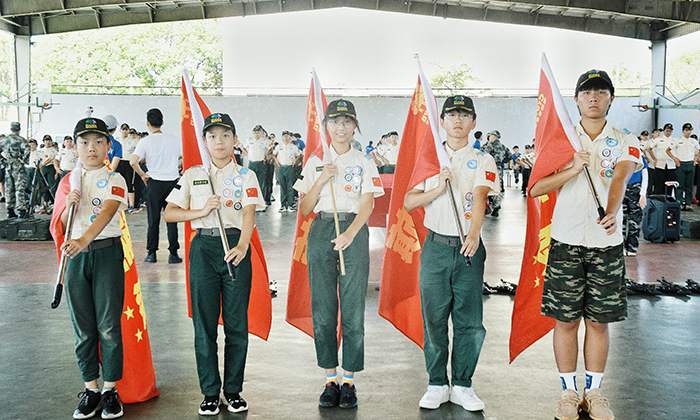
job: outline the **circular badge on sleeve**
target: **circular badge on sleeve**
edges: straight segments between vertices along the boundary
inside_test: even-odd
[[[233,184],[233,180],[230,178],[226,178],[223,180],[223,184],[226,186],[231,186]]]
[[[606,145],[609,147],[614,147],[618,145],[619,143],[620,142],[616,139],[612,138],[608,138],[606,141]]]
[[[234,197],[236,198],[240,198],[242,195],[242,190],[238,189],[234,191]]]
[[[345,181],[349,182],[352,181],[353,177],[353,175],[351,174],[346,174],[344,177]]]
[[[465,212],[465,218],[466,220],[470,220],[472,217],[472,213],[470,212]]]
[[[232,195],[232,191],[229,189],[227,188],[222,191],[222,196],[227,198],[231,196]]]
[[[352,186],[350,184],[346,184],[344,187],[344,190],[347,192],[351,192],[352,190]]]
[[[357,175],[361,175],[362,173],[362,167],[360,165],[356,165],[357,173]]]
[[[347,166],[345,169],[345,173],[348,174],[352,174],[353,172],[353,167],[351,166]]]
[[[360,186],[358,185],[354,185],[352,188],[352,193],[359,193],[360,191]]]
[[[93,197],[95,198],[92,198],[91,202],[93,206],[100,206],[102,203],[101,199],[97,197]]]
[[[242,208],[243,207],[241,203],[239,202],[235,202],[233,205],[234,210],[240,211]]]
[[[605,169],[604,176],[607,178],[611,178],[613,174],[613,170],[611,169],[607,169],[606,171]]]
[[[605,168],[609,168],[610,167],[612,162],[610,160],[606,159],[605,159],[601,161],[601,167]]]
[[[99,179],[96,184],[98,188],[104,188],[107,186],[108,182],[108,180],[106,179]]]
[[[235,204],[234,203],[232,199],[231,201],[230,199],[225,202],[225,206],[230,208],[231,207]]]
[[[243,181],[242,177],[238,176],[236,176],[233,180],[233,185],[239,187],[243,185]]]
[[[472,159],[467,162],[467,165],[469,169],[476,169],[477,167],[477,161],[476,159]]]
[[[472,201],[473,200],[473,196],[472,192],[467,192],[465,195],[465,199],[468,201]]]
[[[621,151],[618,149],[613,149],[612,152],[611,151],[613,157],[619,157],[621,155]]]
[[[98,215],[94,215],[94,213],[89,219],[90,223],[93,223],[97,216]]]
[[[355,185],[359,185],[361,182],[361,178],[359,175],[355,175],[352,180]]]
[[[101,208],[98,206],[94,206],[92,210],[92,213],[95,215],[99,215],[101,211]]]
[[[605,173],[606,169],[602,169],[599,173],[599,174],[601,177],[605,177]]]
[[[604,149],[601,151],[601,155],[606,158],[611,156],[611,150],[609,149]]]

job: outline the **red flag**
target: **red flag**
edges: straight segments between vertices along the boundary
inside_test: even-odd
[[[396,328],[422,348],[423,344],[423,328],[418,275],[420,250],[427,232],[423,223],[425,212],[422,207],[407,213],[403,206],[404,196],[408,191],[424,180],[439,173],[441,166],[452,167],[438,135],[436,101],[419,64],[419,76],[409,110],[397,160],[402,163],[396,167],[391,199],[379,297],[379,314],[393,324]]]
[[[269,276],[261,242],[256,228],[254,228],[250,243],[252,271],[252,277],[250,297],[248,312],[248,329],[250,333],[267,341],[270,331],[272,318],[271,311],[271,296],[269,286]],[[191,85],[187,72],[183,69],[182,86],[181,113],[181,127],[183,151],[183,170],[202,164],[199,141],[201,130],[195,127],[203,127],[204,116],[210,115],[208,108]],[[188,307],[188,315],[192,317],[189,287],[189,251],[191,242],[196,233],[191,227],[190,222],[185,222],[185,255]],[[190,101],[190,97],[194,97],[195,101]],[[204,157],[208,162],[208,156]]]
[[[142,402],[159,395],[156,385],[155,371],[153,365],[145,312],[138,275],[136,268],[131,240],[124,212],[120,212],[120,227],[123,233],[122,244],[124,253],[125,291],[124,303],[121,321],[123,348],[123,375],[121,380],[117,382],[121,401],[125,403],[133,403]],[[71,189],[69,180],[71,176],[65,176],[61,181],[58,188],[50,228],[55,243],[59,262],[61,258],[60,248],[65,238],[65,234],[60,218],[66,207],[65,199]]]
[[[297,218],[288,293],[286,316],[287,322],[313,338],[313,327],[311,313],[307,258],[307,236],[312,222],[316,214],[312,212],[308,217],[302,217],[301,212],[297,212]],[[327,106],[326,99],[314,70],[307,103],[307,130],[306,145],[303,163],[305,164],[311,155],[315,155],[325,162],[331,155],[327,152],[328,145],[324,131],[321,126],[322,116]]]
[[[581,150],[581,145],[567,112],[561,95],[545,55],[543,53],[540,80],[540,90],[538,100],[536,133],[535,140],[535,161],[531,174],[528,189],[528,217],[526,237],[520,276],[512,313],[510,344],[510,363],[514,360],[519,354],[554,328],[555,320],[541,315],[541,304],[545,271],[548,257],[552,216],[556,202],[556,191],[537,198],[529,197],[529,190],[536,182],[558,170],[572,159],[576,150]]]

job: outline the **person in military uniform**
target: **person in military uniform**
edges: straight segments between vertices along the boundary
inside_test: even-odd
[[[623,220],[622,229],[624,240],[624,253],[628,256],[635,256],[639,245],[639,234],[646,204],[647,189],[649,180],[648,173],[648,164],[642,153],[641,159],[644,165],[643,169],[637,171],[631,176],[626,188],[625,195],[623,202]]]
[[[19,122],[12,122],[10,126],[11,134],[7,135],[0,144],[0,152],[6,160],[5,169],[6,208],[8,218],[27,218],[29,214],[28,210],[29,202],[27,193],[28,181],[25,165],[29,160],[31,150],[28,141],[19,134],[21,127]]]
[[[676,177],[679,184],[679,190],[677,193],[678,200],[682,202],[682,211],[692,211],[693,184],[695,175],[695,167],[698,163],[698,155],[700,151],[700,145],[697,140],[690,137],[693,129],[692,124],[686,122],[682,127],[683,136],[675,140],[674,146],[666,152],[674,161],[676,165]]]
[[[609,348],[608,324],[627,319],[627,309],[622,232],[619,228],[619,221],[623,216],[621,207],[627,183],[634,172],[642,168],[640,145],[637,137],[614,128],[607,122],[606,116],[614,99],[614,87],[606,71],[593,69],[583,74],[577,80],[574,99],[582,117],[575,130],[583,149],[574,153],[570,164],[536,181],[530,189],[530,195],[535,198],[558,190],[551,226],[551,240],[542,296],[541,314],[555,319],[553,339],[554,355],[563,388],[554,416],[559,420],[579,418],[578,409],[586,410],[593,419],[614,419],[608,399],[602,395],[601,386]],[[584,356],[586,372],[586,386],[581,399],[576,386],[576,373],[579,348],[577,337],[582,317],[585,325]],[[595,200],[588,181],[594,185],[606,213],[604,217],[599,217]],[[590,181],[586,178],[585,167],[590,168]],[[538,155],[538,160],[547,158]]]
[[[298,207],[302,217],[308,217],[312,212],[317,213],[308,232],[307,255],[314,338],[318,366],[325,370],[326,385],[319,399],[319,406],[349,408],[358,406],[353,373],[364,370],[364,324],[365,302],[369,272],[369,233],[367,222],[372,212],[375,198],[385,193],[375,164],[369,156],[351,147],[350,143],[354,130],[359,128],[354,106],[349,100],[339,99],[328,104],[322,124],[331,137],[329,163],[324,165],[322,159],[314,155],[309,157],[302,171],[302,176],[293,187],[303,195]],[[339,303],[341,309],[343,386],[339,387],[338,372],[338,319]],[[344,255],[345,275],[341,275],[339,268],[339,253],[342,249]],[[340,234],[335,230],[333,196],[335,198]]]
[[[503,169],[504,163],[510,160],[512,155],[509,151],[500,141],[501,136],[499,131],[494,130],[487,134],[488,143],[482,147],[482,151],[491,155],[495,160],[500,180],[500,195],[489,196],[489,203],[491,211],[491,216],[498,217],[504,191],[503,180]]]
[[[237,164],[231,157],[236,137],[235,126],[228,114],[216,113],[205,117],[203,132],[204,140],[211,156],[209,173],[201,166],[193,166],[186,171],[166,199],[168,203],[163,216],[167,223],[191,221],[191,225],[197,232],[191,243],[189,257],[190,291],[195,340],[195,352],[200,388],[205,397],[198,410],[199,415],[218,415],[222,382],[218,367],[217,344],[218,320],[222,317],[225,337],[223,391],[230,412],[240,412],[248,410],[247,402],[241,397],[248,344],[248,310],[252,277],[251,252],[249,247],[255,223],[255,208],[262,209],[265,205],[255,172]],[[215,210],[219,211],[230,248],[229,252],[224,251]],[[229,274],[227,264],[234,264],[235,280]]]

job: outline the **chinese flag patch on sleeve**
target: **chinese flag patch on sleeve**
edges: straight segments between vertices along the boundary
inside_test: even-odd
[[[372,177],[372,181],[374,186],[377,187],[382,187],[381,179],[378,177]]]
[[[485,171],[485,176],[488,181],[495,182],[496,176],[495,172]]]
[[[111,195],[118,196],[122,198],[126,197],[125,196],[125,190],[122,188],[117,186],[113,186],[111,189]]]
[[[629,147],[629,153],[632,157],[633,156],[638,159],[640,158],[640,152],[638,148],[634,147]]]
[[[257,188],[247,188],[246,191],[247,196],[252,198],[253,197],[258,197],[258,192]]]

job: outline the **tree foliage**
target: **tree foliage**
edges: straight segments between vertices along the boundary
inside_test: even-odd
[[[666,83],[673,93],[682,93],[692,91],[700,87],[700,49],[693,52],[685,52],[675,59],[670,61],[667,67],[667,74]]]
[[[186,68],[200,90],[209,94],[221,92],[223,83],[222,68],[223,56],[221,42],[221,32],[217,19],[144,25],[135,25],[113,28],[34,37],[32,53],[32,80],[51,82],[53,93],[82,92],[124,94],[159,93],[170,93],[180,88],[182,68]]]
[[[651,79],[650,75],[643,76],[641,72],[634,72],[630,70],[625,66],[625,61],[621,62],[615,61],[610,75],[615,87],[615,94],[618,96],[626,96],[625,93],[634,96],[638,94],[640,86],[651,83]]]
[[[483,81],[473,75],[473,69],[467,64],[463,62],[462,63],[448,67],[442,65],[434,62],[438,70],[437,74],[430,78],[430,83],[432,88],[438,90],[445,90],[452,94],[463,92],[467,89],[472,88]],[[457,57],[462,60],[461,56]]]

